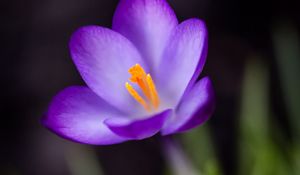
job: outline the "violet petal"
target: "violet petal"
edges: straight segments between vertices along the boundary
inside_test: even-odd
[[[175,114],[171,117],[169,119],[164,126],[162,130],[162,134],[165,135],[171,134],[177,132],[182,132],[188,130],[197,126],[204,123],[212,114],[214,109],[215,103],[215,97],[212,85],[210,80],[207,76],[195,84],[188,93],[186,93],[181,102]]]
[[[63,90],[54,97],[49,107],[48,111],[42,121],[43,125],[53,131],[57,134],[63,137],[77,142],[89,144],[102,145],[118,143],[128,140],[130,140],[119,136],[112,132],[103,122],[106,118],[114,117],[122,115],[100,98],[92,91],[88,87],[78,86],[73,86],[67,88]]]
[[[71,55],[76,66],[82,77],[90,88],[97,94],[107,102],[121,110],[129,113],[132,111],[137,112],[144,111],[141,106],[130,96],[125,87],[125,82],[127,82],[129,77],[128,69],[137,63],[143,66],[146,70],[148,69],[141,58],[140,54],[130,41],[118,33],[109,29],[98,26],[90,26],[81,28],[74,33],[71,39],[70,44]]]
[[[161,56],[164,48],[172,30],[177,26],[178,22],[174,12],[167,2],[164,0],[121,0],[115,12],[113,20],[113,24],[112,29],[120,33],[129,39],[139,50],[145,60],[148,64],[151,69],[151,73],[155,72],[162,58]]]
[[[166,49],[164,53],[163,59],[158,72],[159,77],[157,82],[158,88],[164,90],[161,94],[165,95],[162,98],[166,100],[171,106],[176,106],[179,102],[190,82],[193,84],[196,78],[202,70],[206,59],[206,42],[207,34],[205,24],[201,20],[197,19],[189,19],[177,26],[172,35],[169,41]]]
[[[135,139],[142,139],[153,136],[154,135],[158,132],[159,132],[167,118],[170,116],[171,110],[169,109],[149,117],[142,119],[131,120],[128,118],[111,118],[104,121],[104,122],[112,131],[121,136],[130,138]]]

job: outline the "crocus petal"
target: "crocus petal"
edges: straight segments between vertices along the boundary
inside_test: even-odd
[[[113,24],[112,28],[126,37],[138,48],[143,57],[146,61],[151,69],[151,72],[155,72],[158,65],[161,59],[161,55],[172,30],[177,26],[178,22],[174,12],[169,5],[165,0],[121,0],[115,12],[113,20]]]
[[[170,116],[171,110],[169,109],[149,117],[142,119],[135,119],[135,120],[127,118],[112,118],[105,120],[105,124],[114,132],[119,135],[124,137],[128,137],[134,139],[142,139],[153,136],[154,135],[158,132],[159,132],[167,118]]]
[[[147,68],[137,50],[130,41],[120,34],[109,29],[98,26],[88,26],[80,29],[74,33],[71,39],[70,44],[71,55],[82,77],[90,88],[103,99],[112,105],[124,111],[132,111],[139,112],[138,107],[143,110],[137,102],[130,96],[125,87],[125,84],[130,76],[128,72],[129,68],[137,63],[141,64],[147,71]]]
[[[100,98],[92,91],[88,87],[74,86],[65,89],[60,92],[57,96],[55,96],[51,103],[47,113],[42,122],[45,126],[59,135],[65,138],[81,143],[101,145],[112,144],[122,142],[128,140],[113,133],[103,122],[107,118],[120,115],[117,111]]]
[[[169,102],[170,106],[176,106],[187,88],[189,84],[193,84],[200,72],[201,72],[205,62],[206,56],[206,42],[207,34],[205,24],[201,21],[197,19],[189,19],[177,26],[173,33],[169,41],[166,49],[164,53],[162,62],[159,69],[158,76],[158,86],[160,90],[163,90],[162,94],[164,99]]]
[[[178,108],[176,113],[171,117],[169,119],[164,126],[162,132],[163,135],[167,135],[176,132],[182,132],[188,130],[197,126],[203,123],[211,116],[214,109],[215,102],[215,98],[213,88],[210,80],[207,76],[198,82],[192,87],[190,91],[186,93],[181,102]]]

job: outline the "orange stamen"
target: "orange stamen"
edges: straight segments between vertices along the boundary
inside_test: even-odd
[[[149,88],[151,95],[151,101],[154,107],[157,109],[159,105],[159,98],[157,93],[156,88],[151,76],[149,75],[151,74],[147,74],[146,80],[149,87]]]
[[[150,106],[151,106],[155,109],[157,109],[159,105],[159,97],[154,83],[150,75],[151,74],[146,74],[143,68],[138,64],[137,64],[133,66],[127,71],[131,74],[131,77],[128,79],[132,82],[135,83],[139,86],[143,93],[143,94],[146,98],[150,104],[147,103],[132,87],[127,81],[126,83],[126,87],[128,91],[134,99],[138,102],[148,111],[150,110]]]
[[[149,106],[145,101],[138,93],[139,92],[136,92],[134,88],[127,82],[126,82],[125,86],[131,96],[145,108],[145,110],[150,111],[150,107]]]

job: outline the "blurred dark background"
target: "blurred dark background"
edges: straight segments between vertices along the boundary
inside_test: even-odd
[[[213,81],[217,97],[217,105],[215,113],[205,125],[206,140],[199,129],[186,134],[178,134],[174,136],[188,156],[192,154],[191,163],[203,174],[223,174],[227,175],[244,174],[273,174],[273,169],[280,168],[275,174],[298,174],[300,165],[299,136],[299,85],[299,31],[300,20],[299,3],[289,0],[275,2],[259,0],[245,1],[223,0],[168,0],[180,21],[193,17],[205,20],[209,33],[209,49],[207,63],[201,77],[208,74]],[[70,85],[84,84],[69,56],[68,42],[72,32],[81,26],[93,24],[110,27],[117,0],[2,0],[1,5],[1,50],[0,54],[1,62],[1,116],[0,175],[32,175],[105,174],[109,175],[126,174],[134,175],[171,174],[165,169],[170,169],[162,146],[161,137],[157,136],[141,141],[133,141],[111,146],[84,146],[60,138],[41,126],[39,121],[52,97],[60,90]],[[196,156],[204,156],[209,149],[217,163],[212,163],[215,170],[207,171],[204,166],[207,160],[201,159],[200,164]],[[212,149],[195,142],[195,138],[204,142],[211,140]],[[242,117],[250,115],[246,120]]]

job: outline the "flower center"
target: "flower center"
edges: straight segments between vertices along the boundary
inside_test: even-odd
[[[127,82],[126,81],[125,86],[131,96],[139,103],[148,111],[155,110],[159,107],[159,102],[160,104],[158,93],[157,93],[155,85],[149,73],[147,75],[144,70],[139,64],[135,64],[135,65],[131,67],[128,71],[131,75],[129,79],[132,83],[136,83],[142,91],[144,96],[147,99],[145,99]]]

